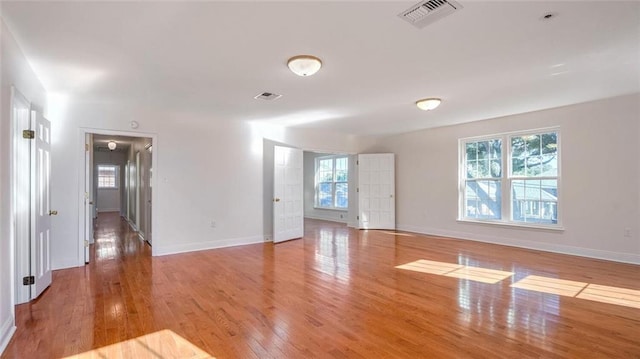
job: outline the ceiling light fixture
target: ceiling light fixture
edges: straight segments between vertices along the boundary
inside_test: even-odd
[[[320,59],[314,56],[308,55],[300,55],[292,57],[288,60],[287,65],[292,72],[299,76],[310,76],[314,74],[320,70],[322,63]]]
[[[417,107],[421,109],[422,110],[428,111],[432,110],[436,108],[440,105],[442,99],[438,98],[425,98],[427,99],[423,99],[416,102]]]
[[[117,145],[115,141],[109,141],[107,145],[109,149],[110,150],[112,151],[116,149]]]

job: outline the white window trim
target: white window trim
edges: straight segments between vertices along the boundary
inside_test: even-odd
[[[462,138],[458,140],[458,148],[459,152],[458,165],[458,222],[482,224],[498,226],[548,230],[557,231],[563,231],[564,229],[562,222],[562,209],[563,205],[562,198],[563,194],[561,180],[561,159],[562,155],[561,140],[561,131],[559,126],[520,131],[516,131],[487,135]],[[501,219],[483,219],[467,218],[464,213],[465,189],[466,182],[465,163],[466,150],[465,145],[468,142],[475,142],[492,139],[501,139],[503,144],[501,160],[502,172],[500,179],[502,194],[508,193],[508,195],[503,195],[501,199]],[[557,200],[557,218],[555,224],[541,224],[526,222],[513,221],[511,194],[511,181],[519,179],[556,179],[558,191]],[[525,177],[519,176],[515,177],[511,176],[512,170],[512,161],[510,160],[511,148],[511,137],[547,133],[550,132],[557,132],[557,177]]]
[[[347,158],[347,166],[349,165],[349,155],[331,155],[327,156],[316,157],[314,164],[314,209],[346,212],[349,208],[336,207],[334,206],[336,193],[336,184],[344,183],[349,185],[349,179],[351,172],[351,168],[347,168],[347,180],[345,181],[319,182],[317,179],[317,172],[319,165],[319,161],[323,160],[332,159],[333,161],[333,168],[332,166],[334,177],[335,177],[335,159]],[[332,206],[329,207],[325,206],[320,206],[318,203],[318,187],[319,183],[332,183]]]

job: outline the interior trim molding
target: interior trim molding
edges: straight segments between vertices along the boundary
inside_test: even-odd
[[[14,324],[14,318],[13,313],[3,324],[0,328],[0,354],[3,353],[16,330],[16,326]]]
[[[330,218],[314,215],[306,215],[305,213],[304,218],[314,219],[317,220],[321,220],[339,223],[347,223],[349,222],[345,219],[334,218]]]
[[[454,239],[468,240],[528,249],[592,258],[632,264],[640,264],[640,254],[615,252],[557,244],[553,244],[526,240],[485,235],[473,233],[453,231],[431,228],[409,225],[404,225],[398,224],[398,230],[428,235],[447,237]]]
[[[154,242],[154,247],[153,256],[159,256],[183,253],[204,250],[221,248],[245,245],[253,244],[264,243],[264,235],[257,235],[255,236],[245,237],[202,242],[178,244],[179,245],[162,246]]]

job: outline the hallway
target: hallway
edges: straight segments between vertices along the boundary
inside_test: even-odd
[[[392,357],[396,358],[443,357],[640,357],[640,312],[635,308],[514,288],[509,285],[530,274],[640,289],[637,266],[480,243],[384,231],[358,231],[337,223],[314,220],[305,220],[305,238],[275,245],[266,243],[151,258],[149,249],[116,213],[99,214],[92,262],[86,267],[55,271],[52,285],[38,300],[17,307],[17,332],[2,358],[61,358],[168,328],[216,358]],[[513,278],[490,283],[399,269],[395,266],[425,259],[514,272]]]

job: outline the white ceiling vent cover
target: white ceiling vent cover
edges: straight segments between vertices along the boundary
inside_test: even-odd
[[[282,95],[268,92],[263,92],[254,97],[256,99],[270,100],[274,100],[278,99],[283,96]]]
[[[463,8],[459,3],[452,0],[429,0],[427,1],[422,1],[397,15],[418,28],[423,28],[432,23]]]

